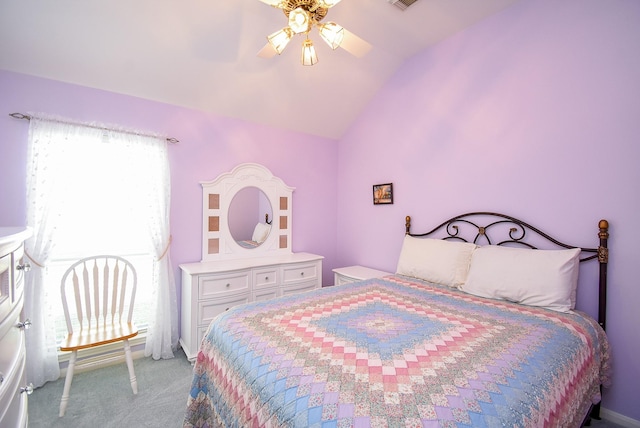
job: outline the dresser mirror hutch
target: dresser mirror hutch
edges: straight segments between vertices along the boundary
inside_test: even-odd
[[[294,188],[287,185],[264,166],[254,163],[244,163],[210,181],[202,182],[202,256],[200,262],[180,265],[182,276],[181,331],[180,343],[190,361],[195,359],[201,339],[212,319],[219,314],[240,304],[264,300],[319,288],[322,284],[322,256],[308,253],[293,253],[292,248],[292,199]]]
[[[291,201],[294,188],[286,185],[280,178],[276,177],[264,166],[253,163],[247,163],[236,166],[232,171],[222,174],[212,181],[202,182],[203,198],[203,209],[202,262],[227,259],[246,258],[291,253]]]

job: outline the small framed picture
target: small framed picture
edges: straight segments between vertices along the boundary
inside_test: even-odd
[[[383,204],[393,204],[393,187],[392,183],[387,183],[385,184],[381,184],[373,185],[373,201],[374,205]]]

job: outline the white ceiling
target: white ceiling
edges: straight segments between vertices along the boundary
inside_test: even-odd
[[[0,0],[0,68],[172,104],[277,127],[335,139],[340,138],[375,93],[406,59],[443,39],[512,4],[518,0],[419,0],[404,11],[384,0],[343,0],[330,10],[324,21],[334,21],[373,45],[372,51],[358,59],[341,49],[332,52],[314,30],[311,34],[320,61],[310,68],[300,65],[301,37],[296,35],[282,55],[267,59],[255,56],[265,43],[267,35],[285,26],[286,18],[282,11],[255,0],[108,0]]]

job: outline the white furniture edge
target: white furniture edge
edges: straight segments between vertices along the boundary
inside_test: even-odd
[[[342,285],[346,283],[374,278],[378,278],[390,275],[393,273],[358,265],[352,265],[333,269],[334,275],[334,285]]]
[[[224,308],[229,309],[240,304],[257,302],[270,298],[322,288],[322,264],[323,256],[309,253],[291,253],[293,254],[267,256],[248,259],[248,258],[181,264],[182,278],[181,329],[179,342],[188,360],[193,361],[197,356],[201,339],[201,330],[211,322],[204,315],[205,310],[211,317],[211,311]],[[231,286],[228,291],[218,292],[204,296],[200,294],[205,283],[222,281],[229,281],[227,287]],[[303,272],[310,268],[315,271],[315,276],[297,279],[287,278],[287,273],[301,268]],[[264,274],[268,275],[271,281],[267,286],[255,282],[259,276]],[[240,278],[242,282],[243,288],[234,287],[234,280]]]
[[[629,428],[640,428],[640,421],[623,415],[614,411],[601,407],[601,415],[602,419],[606,420],[622,427]]]
[[[244,163],[235,167],[232,171],[223,173],[213,180],[201,182],[202,190],[202,253],[201,262],[225,259],[250,258],[264,255],[292,253],[292,194],[295,188],[287,185],[279,178],[273,175],[269,169],[257,163]],[[260,189],[266,196],[270,203],[272,211],[272,229],[265,241],[258,246],[250,249],[242,248],[233,238],[228,227],[228,215],[232,200],[237,193],[248,187],[254,187]],[[209,230],[209,217],[218,218],[218,230]],[[209,206],[210,195],[218,195],[218,208],[213,208]],[[210,252],[209,247],[209,240],[217,240],[218,244],[217,252]],[[281,207],[280,198],[286,198],[286,207]],[[280,223],[280,217],[286,217],[284,228]]]

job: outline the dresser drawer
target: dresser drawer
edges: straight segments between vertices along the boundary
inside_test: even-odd
[[[6,333],[0,339],[0,375],[3,379],[0,383],[0,416],[7,410],[1,408],[10,401],[20,386],[20,381],[23,374],[23,368],[25,356],[24,345],[24,335],[23,331],[14,326],[18,319],[14,319],[12,323],[9,319],[3,320],[3,323],[10,324],[10,329],[5,329]]]
[[[204,299],[218,297],[222,294],[232,292],[248,291],[249,287],[249,270],[245,271],[240,271],[232,273],[228,273],[223,275],[206,275],[200,276],[198,280],[199,298]]]
[[[10,253],[0,258],[0,320],[3,320],[9,313],[11,309],[11,304],[10,295],[12,280],[11,275],[12,271],[11,266],[11,255]],[[0,335],[1,337],[1,330]]]
[[[282,296],[292,295],[295,294],[313,290],[319,287],[317,281],[306,281],[302,282],[282,288]]]
[[[357,281],[352,278],[338,274],[334,274],[334,285],[342,285],[354,282]]]
[[[277,286],[278,282],[278,269],[275,267],[264,269],[254,270],[253,275],[253,286],[257,288],[272,287]]]
[[[12,259],[13,263],[13,270],[14,274],[12,296],[12,304],[19,300],[23,294],[24,290],[24,284],[25,278],[24,274],[25,270],[24,251],[24,247],[22,244],[18,249],[14,251]]]
[[[282,291],[278,288],[261,288],[253,291],[253,297],[252,301],[256,302],[269,300],[280,296]]]
[[[0,368],[0,374],[4,378],[0,386],[0,427],[26,427],[27,413],[27,394],[21,392],[21,387],[26,386],[25,357],[24,348],[22,346],[16,360],[12,361],[13,365],[9,373]],[[17,332],[22,336],[22,331]]]
[[[286,286],[293,283],[304,281],[318,280],[319,276],[319,267],[318,263],[311,263],[309,264],[297,264],[283,267],[283,285]]]
[[[213,301],[200,301],[198,304],[198,320],[201,325],[208,325],[211,321],[214,318],[221,313],[226,311],[235,306],[250,302],[249,301],[249,293],[246,293],[222,299],[217,299]]]

